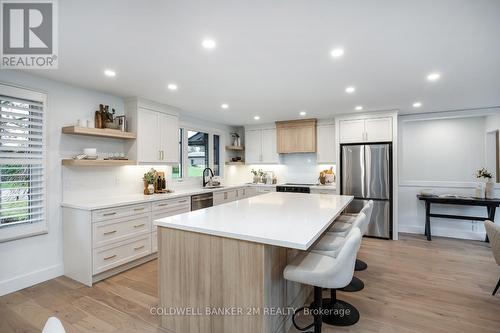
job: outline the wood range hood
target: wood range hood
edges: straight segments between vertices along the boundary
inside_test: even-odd
[[[294,153],[316,153],[316,142],[317,138],[316,127],[317,119],[313,118],[305,119],[286,121],[276,121],[277,139],[277,152],[281,154]]]

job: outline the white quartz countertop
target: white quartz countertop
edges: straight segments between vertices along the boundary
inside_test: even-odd
[[[60,205],[63,207],[86,210],[93,210],[109,208],[133,204],[152,202],[180,197],[206,193],[236,189],[245,187],[248,185],[239,185],[235,186],[224,186],[217,188],[208,189],[198,188],[177,190],[171,193],[150,195],[136,194],[119,196],[107,197],[81,198],[78,200],[66,200]]]
[[[152,202],[180,197],[213,192],[231,190],[246,187],[272,187],[274,188],[279,185],[245,183],[241,185],[227,185],[217,188],[207,189],[199,188],[181,189],[171,193],[165,194],[159,194],[149,195],[137,194],[103,197],[99,196],[66,200],[62,202],[61,206],[69,208],[85,210],[95,210],[142,203]],[[336,186],[332,185],[314,185],[309,188],[317,188],[326,189],[334,191]]]
[[[156,226],[183,230],[224,237],[302,250],[307,250],[321,235],[341,213],[352,200],[352,196],[329,195],[274,192],[211,207],[153,221]]]

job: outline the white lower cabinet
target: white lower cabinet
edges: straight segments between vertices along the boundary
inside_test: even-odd
[[[190,211],[190,196],[155,201],[151,203],[146,203],[122,206],[96,210],[86,210],[63,207],[63,233],[64,265],[65,275],[73,279],[90,286],[100,280],[155,258],[158,246],[157,239],[157,228],[153,224],[154,220]]]
[[[311,188],[310,191],[311,194],[326,194],[335,195],[336,193],[336,189],[330,188],[326,189],[316,188]]]
[[[258,186],[256,190],[257,194],[268,193],[272,192],[276,192],[276,188],[271,186]]]
[[[213,193],[213,204],[214,206],[237,200],[237,190],[227,190],[225,191],[220,191]]]
[[[151,234],[149,233],[143,236],[135,237],[126,241],[113,244],[101,248],[93,249],[93,275],[97,274],[127,263],[145,256],[151,253]]]
[[[257,189],[254,187],[247,187],[245,190],[245,194],[247,198],[252,197],[257,195]]]

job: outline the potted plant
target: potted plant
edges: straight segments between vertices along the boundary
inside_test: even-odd
[[[144,193],[145,195],[149,195],[154,194],[154,183],[156,172],[152,167],[151,170],[144,174],[143,178],[144,184]]]
[[[476,178],[484,181],[485,183],[485,197],[489,199],[493,198],[494,196],[494,187],[495,183],[493,181],[493,176],[491,172],[489,172],[486,168],[482,168],[476,171]]]

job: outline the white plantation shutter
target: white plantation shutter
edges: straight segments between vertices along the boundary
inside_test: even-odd
[[[45,99],[42,94],[23,89],[0,85],[0,230],[20,225],[31,224],[45,224],[45,144],[44,103]]]

